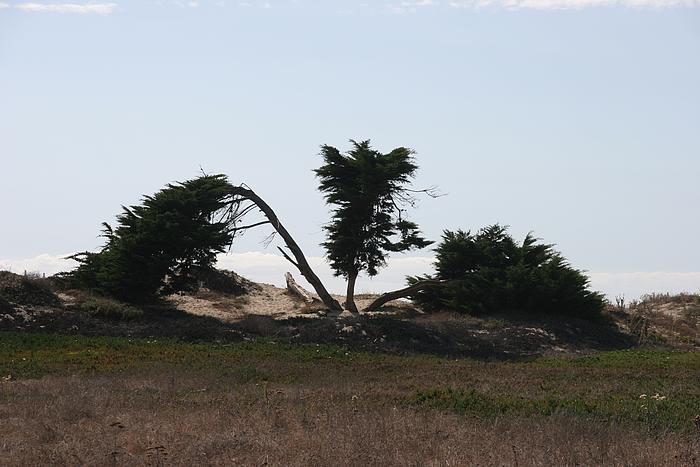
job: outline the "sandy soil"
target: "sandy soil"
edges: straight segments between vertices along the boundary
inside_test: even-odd
[[[326,313],[320,300],[311,304],[307,304],[284,289],[268,284],[258,284],[258,288],[244,296],[235,298],[214,292],[204,290],[194,296],[181,294],[169,296],[168,301],[181,310],[194,315],[212,317],[227,322],[235,322],[249,315],[255,315],[268,316],[278,320],[299,317],[324,317]],[[367,315],[391,315],[408,311],[419,312],[413,308],[409,302],[401,300],[397,300],[387,304],[386,311],[370,313]],[[368,306],[378,295],[362,294],[356,296],[356,303],[360,311]],[[345,300],[344,296],[334,295],[333,297],[341,303]],[[308,292],[316,298],[315,294]]]

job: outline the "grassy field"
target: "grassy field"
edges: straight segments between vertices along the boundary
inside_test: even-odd
[[[191,344],[167,339],[149,340],[10,333],[0,333],[0,465],[80,464],[91,465],[469,465],[687,465],[700,464],[700,353],[629,350],[603,353],[577,358],[542,358],[513,362],[348,352],[338,346],[294,345],[261,340],[230,344]]]

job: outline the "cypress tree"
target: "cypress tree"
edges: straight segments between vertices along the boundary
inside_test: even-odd
[[[401,146],[385,154],[371,148],[370,141],[357,142],[351,141],[353,148],[345,155],[334,147],[323,145],[321,152],[324,162],[315,172],[320,181],[319,190],[324,194],[326,202],[333,206],[331,222],[324,227],[327,238],[323,245],[334,273],[347,279],[346,308],[353,313],[357,312],[354,296],[355,283],[360,272],[365,272],[370,276],[375,276],[386,263],[386,257],[389,252],[402,252],[417,248],[423,248],[433,243],[423,238],[416,224],[404,218],[405,206],[413,204],[414,199],[409,185],[418,167],[415,163],[412,150]]]

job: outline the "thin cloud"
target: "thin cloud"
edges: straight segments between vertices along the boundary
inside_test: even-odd
[[[405,0],[395,4],[389,6],[392,13],[397,14],[415,13],[421,8],[438,6],[439,2],[436,0]]]
[[[15,259],[0,259],[0,270],[8,270],[15,273],[21,274],[25,272],[32,273],[43,273],[48,275],[52,275],[59,272],[71,270],[79,264],[72,260],[65,259],[73,253],[67,253],[58,255],[42,254],[31,258]]]
[[[108,15],[113,13],[117,8],[117,3],[89,3],[85,4],[71,3],[52,3],[52,4],[32,2],[15,4],[13,8],[27,12],[36,12],[90,14]]]
[[[545,10],[562,10],[581,9],[591,7],[607,7],[652,8],[695,7],[700,6],[700,0],[449,0],[448,5],[453,8],[460,8],[477,9],[482,8],[497,7],[514,10],[526,9]]]

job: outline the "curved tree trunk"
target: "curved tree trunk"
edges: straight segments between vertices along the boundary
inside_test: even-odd
[[[247,199],[255,204],[264,214],[278,233],[282,238],[296,260],[294,261],[282,251],[286,258],[297,267],[299,271],[313,287],[317,294],[327,308],[332,311],[339,313],[343,311],[339,303],[331,296],[318,277],[313,271],[299,246],[279,220],[277,216],[270,206],[251,189],[242,187],[233,187],[232,194],[235,196],[240,196]]]
[[[403,289],[386,293],[376,299],[367,307],[365,311],[374,311],[382,307],[382,306],[390,301],[401,298],[405,298],[425,289],[438,286],[444,284],[446,281],[434,280],[423,280]]]
[[[356,281],[358,274],[359,273],[351,273],[348,277],[347,290],[345,308],[349,311],[354,314],[359,314],[356,304],[354,300],[354,293]]]

